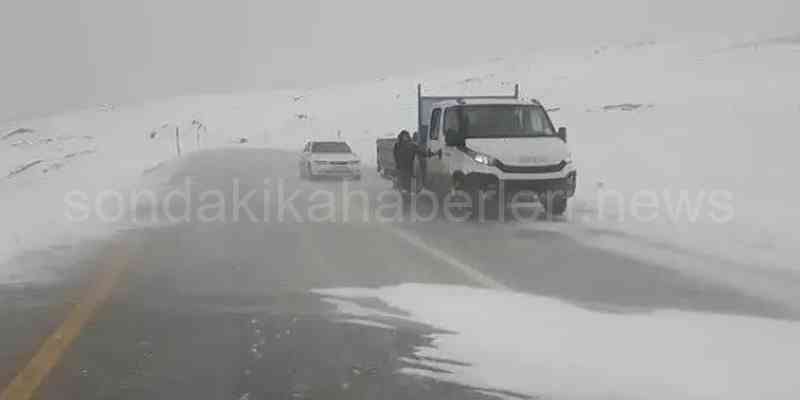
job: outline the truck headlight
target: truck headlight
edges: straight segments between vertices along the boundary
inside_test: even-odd
[[[494,165],[496,161],[496,159],[492,157],[485,154],[480,153],[476,153],[472,158],[478,163],[490,166]]]
[[[563,162],[566,164],[571,164],[573,161],[571,153],[570,153],[564,158]]]
[[[495,158],[485,154],[477,152],[471,149],[467,149],[467,153],[472,159],[478,163],[489,166],[495,166],[497,161]]]
[[[327,161],[319,160],[314,160],[313,163],[316,164],[327,164]]]
[[[354,165],[358,165],[360,162],[360,160],[352,160],[348,162],[350,163],[348,164]]]

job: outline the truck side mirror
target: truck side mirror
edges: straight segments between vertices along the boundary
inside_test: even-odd
[[[448,129],[445,133],[445,144],[448,146],[461,146],[465,144],[465,139],[463,136],[462,132],[458,131],[454,129]]]
[[[559,127],[556,136],[563,140],[565,143],[567,140],[567,129],[564,127]]]

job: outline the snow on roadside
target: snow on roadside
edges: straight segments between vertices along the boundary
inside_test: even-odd
[[[646,313],[617,314],[592,311],[548,298],[519,293],[443,285],[405,284],[374,289],[358,288],[318,289],[315,293],[335,299],[343,315],[358,308],[357,318],[369,319],[365,311],[370,307],[347,305],[363,299],[377,299],[390,307],[410,313],[404,318],[449,332],[433,334],[433,347],[417,348],[416,355],[431,360],[453,360],[467,364],[425,362],[430,369],[406,368],[400,372],[426,375],[474,387],[496,389],[548,398],[703,399],[796,399],[800,393],[794,366],[800,357],[800,323],[747,317],[665,310]],[[375,309],[373,317],[383,324],[391,324],[383,311]],[[445,369],[453,374],[429,372]]]
[[[628,58],[625,63],[615,57],[598,61],[584,87],[570,86],[559,92],[559,96],[576,99],[613,93],[615,98],[607,100],[607,104],[631,101],[650,106],[632,111],[608,111],[568,104],[554,116],[575,128],[575,158],[581,163],[582,201],[597,213],[591,225],[647,237],[736,262],[768,268],[798,270],[800,257],[798,227],[800,215],[796,206],[800,200],[800,188],[789,183],[795,164],[792,150],[800,142],[793,130],[800,122],[800,107],[794,94],[800,91],[800,82],[794,72],[800,67],[800,49],[774,46],[759,49],[739,48],[692,54],[683,49],[664,47],[659,53],[662,57]],[[648,200],[652,193],[656,206],[636,209],[636,200]],[[610,192],[622,194],[622,204],[607,201]],[[715,199],[725,207],[714,207],[712,196],[714,192],[724,195]],[[680,208],[678,200],[684,194],[688,200],[687,207]],[[646,66],[652,59],[661,60],[662,66]],[[578,89],[587,96],[574,94]],[[728,206],[731,218],[726,217]]]
[[[31,265],[15,257],[29,251],[47,251],[51,246],[66,247],[89,238],[103,238],[126,227],[124,215],[133,209],[130,191],[139,188],[153,188],[161,183],[145,173],[177,156],[175,128],[178,127],[182,154],[213,147],[247,145],[282,148],[298,148],[309,134],[309,127],[293,115],[296,108],[286,91],[262,94],[242,94],[234,96],[203,96],[181,97],[143,105],[104,107],[26,121],[6,129],[0,144],[0,169],[8,172],[0,174],[0,284],[40,283],[59,278],[61,266]],[[194,120],[203,124],[199,134]],[[69,204],[81,204],[77,208]]]
[[[800,141],[792,130],[800,124],[800,105],[794,93],[800,92],[800,81],[794,71],[800,69],[800,45],[772,45],[755,48],[732,46],[714,49],[663,44],[640,49],[647,58],[619,50],[615,55],[598,54],[579,84],[562,84],[553,96],[563,100],[553,118],[572,127],[575,158],[579,163],[579,192],[571,207],[570,224],[551,225],[533,224],[530,229],[552,229],[572,236],[584,243],[729,284],[748,292],[800,308],[800,232],[796,228],[800,223],[800,187],[789,183],[796,164],[793,150]],[[593,106],[575,103],[579,100],[606,95],[605,105],[634,102],[643,106],[629,111],[604,109],[596,97]]]
[[[58,243],[72,243],[90,234],[103,235],[118,228],[92,219],[77,225],[65,218],[64,196],[75,189],[93,198],[107,189],[128,188],[140,182],[142,172],[175,156],[174,125],[180,125],[182,152],[222,146],[255,146],[295,150],[311,138],[347,140],[368,165],[375,162],[374,139],[392,135],[402,128],[414,130],[416,82],[423,82],[425,93],[506,93],[519,82],[524,96],[538,97],[552,112],[555,124],[567,126],[579,172],[579,191],[572,203],[572,224],[666,243],[729,261],[768,269],[797,271],[800,216],[793,205],[800,201],[800,189],[790,183],[797,138],[792,128],[800,125],[800,104],[794,95],[800,91],[800,51],[790,43],[738,48],[721,39],[703,40],[693,38],[678,42],[657,43],[649,41],[593,48],[518,54],[456,69],[439,70],[412,77],[388,77],[380,80],[308,90],[181,97],[142,105],[108,106],[1,126],[0,155],[0,281],[35,279],[31,275],[5,263],[18,253]],[[731,192],[735,218],[722,224],[669,218],[669,206],[664,200],[664,189],[674,198],[682,190],[695,197],[716,190]],[[631,204],[636,192],[653,191],[660,195],[659,218],[644,222],[631,218]],[[624,195],[623,221],[614,217],[614,204],[598,205],[597,194],[599,188]],[[191,121],[201,121],[205,129],[197,136]]]

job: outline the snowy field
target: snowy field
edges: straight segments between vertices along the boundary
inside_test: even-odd
[[[753,399],[795,399],[800,388],[795,366],[800,354],[800,327],[796,323],[766,319],[674,311],[658,311],[650,313],[618,313],[596,312],[548,298],[519,293],[453,286],[407,284],[398,286],[373,289],[342,288],[317,290],[353,323],[395,329],[411,322],[426,324],[447,332],[434,334],[432,347],[419,347],[402,373],[423,375],[475,387],[510,393],[503,397],[513,399],[524,397],[570,399]],[[393,313],[375,305],[375,298],[387,306]]]
[[[153,184],[142,179],[143,172],[175,156],[175,126],[179,126],[182,152],[218,146],[254,146],[297,150],[310,138],[335,138],[338,131],[368,163],[373,163],[375,138],[394,135],[400,128],[413,129],[416,118],[416,82],[423,82],[425,93],[461,94],[506,93],[519,82],[523,96],[539,98],[549,109],[556,126],[567,126],[579,172],[579,190],[572,204],[567,223],[550,226],[592,244],[670,266],[722,279],[735,269],[741,286],[756,273],[781,274],[798,283],[800,253],[798,232],[800,191],[793,178],[800,121],[800,36],[744,44],[710,36],[670,41],[621,43],[600,47],[514,54],[461,68],[435,71],[420,76],[388,77],[356,84],[308,90],[181,97],[143,105],[104,105],[78,112],[0,124],[0,282],[33,282],[52,278],[51,273],[28,268],[15,256],[27,251],[72,244],[87,237],[104,236],[121,227],[98,222],[71,224],[65,216],[65,195],[77,189],[96,199],[104,191]],[[680,263],[675,254],[690,254],[695,261]],[[649,206],[642,209],[633,205],[646,197]],[[800,300],[786,289],[784,301]],[[194,120],[205,126],[198,136]]]

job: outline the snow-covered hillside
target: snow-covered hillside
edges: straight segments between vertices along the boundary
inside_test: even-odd
[[[334,86],[315,90],[180,97],[146,105],[108,106],[35,120],[4,123],[0,128],[0,221],[0,282],[23,282],[42,278],[39,271],[28,270],[12,257],[24,251],[81,240],[89,235],[103,235],[119,227],[93,223],[69,224],[64,214],[64,196],[74,189],[96,194],[110,188],[129,188],[141,183],[142,172],[175,156],[175,125],[180,127],[182,152],[217,146],[258,146],[297,150],[308,138],[333,138],[339,132],[367,162],[374,162],[374,140],[415,126],[416,82],[422,82],[427,93],[466,94],[510,91],[514,83],[520,83],[523,96],[539,98],[549,109],[556,125],[567,125],[579,171],[579,189],[567,223],[552,226],[589,243],[630,252],[630,242],[642,245],[632,255],[653,259],[652,249],[676,249],[716,260],[714,265],[738,265],[746,269],[797,270],[800,189],[791,183],[800,114],[800,44],[790,39],[738,44],[714,37],[671,42],[632,42],[592,48],[509,55],[476,65],[406,77],[389,77],[356,85]],[[707,212],[709,194],[722,191],[732,213],[721,223]],[[629,203],[644,190],[656,203],[643,219]],[[699,208],[696,218],[676,201],[683,195]],[[202,122],[206,129],[198,135],[192,121]],[[709,267],[690,262],[686,269]],[[612,201],[597,201],[612,192]],[[660,259],[665,265],[673,261],[667,256]]]

